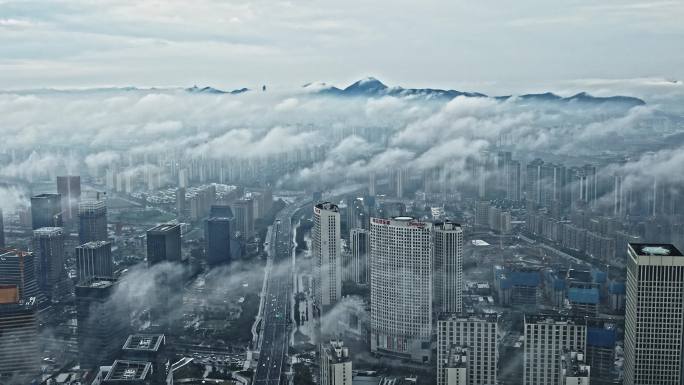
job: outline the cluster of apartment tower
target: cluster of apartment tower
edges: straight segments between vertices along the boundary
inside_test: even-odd
[[[430,362],[436,334],[437,385],[492,385],[497,384],[499,345],[502,333],[498,314],[464,312],[462,305],[463,277],[463,231],[458,224],[450,222],[425,222],[406,216],[386,218],[371,217],[368,230],[350,229],[351,258],[346,265],[342,263],[340,231],[340,211],[337,205],[324,201],[314,206],[313,249],[316,267],[314,277],[315,302],[319,312],[324,313],[340,300],[342,279],[354,277],[362,282],[366,279],[370,287],[370,347],[373,354],[425,363]],[[625,385],[681,384],[684,321],[684,258],[674,246],[667,244],[628,244],[627,311],[625,326]],[[525,315],[524,322],[523,384],[589,384],[592,364],[613,366],[613,356],[605,357],[600,345],[586,340],[600,338],[601,320],[583,317],[539,313]],[[322,358],[327,364],[352,365],[347,353],[336,341],[321,346]],[[325,384],[352,384],[348,382],[325,382]],[[338,373],[348,373],[338,366]],[[326,377],[334,376],[329,369]]]

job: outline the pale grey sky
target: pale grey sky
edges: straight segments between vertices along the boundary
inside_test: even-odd
[[[342,86],[364,76],[373,75],[392,85],[451,88],[496,93],[573,89],[588,85],[642,84],[639,79],[684,80],[684,1],[578,0],[461,1],[349,0],[236,1],[200,0],[141,1],[137,0],[0,1],[0,90],[49,87],[138,86],[171,86],[210,85],[221,88],[255,87],[261,84],[290,87],[312,81],[325,81]]]

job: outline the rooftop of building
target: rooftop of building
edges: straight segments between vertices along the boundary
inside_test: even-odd
[[[126,351],[158,351],[162,345],[164,341],[164,334],[133,334],[128,337],[122,349]]]
[[[416,377],[386,376],[380,375],[374,372],[360,372],[353,375],[352,382],[353,385],[413,385],[417,383],[418,378]]]
[[[20,312],[24,313],[28,311],[33,311],[37,303],[35,297],[31,297],[24,299],[16,298],[16,301],[9,298],[7,298],[7,301],[0,301],[0,315],[5,314],[12,314]]]
[[[333,363],[341,363],[350,361],[351,359],[348,348],[344,345],[342,341],[337,340],[333,340],[323,346],[323,347],[328,354],[327,355]]]
[[[371,224],[380,225],[386,225],[400,227],[410,227],[420,229],[429,229],[433,226],[431,222],[424,222],[410,216],[395,216],[390,219],[386,218],[378,217],[374,217],[370,218]]]
[[[9,257],[22,257],[33,254],[33,253],[25,251],[14,249],[0,249],[0,258]]]
[[[17,285],[0,285],[0,304],[14,304],[19,303],[19,291]]]
[[[626,294],[626,285],[624,281],[611,281],[609,285],[608,286],[608,290],[610,294],[614,294],[618,295],[622,294]]]
[[[497,269],[495,279],[498,280],[502,288],[507,289],[516,286],[538,287],[541,283],[541,268],[536,266],[528,266],[520,264],[509,264],[499,269]]]
[[[441,313],[438,317],[438,321],[462,321],[485,322],[497,322],[499,317],[498,313]]]
[[[565,315],[554,313],[550,313],[546,314],[525,314],[524,319],[526,324],[556,324],[579,325],[586,325],[586,319],[582,317],[577,317]]]
[[[570,287],[568,289],[567,296],[568,300],[575,303],[584,304],[598,304],[600,299],[599,296],[599,292],[597,287]]]
[[[679,257],[683,255],[675,246],[671,244],[659,243],[629,243],[629,247],[639,256],[675,256]]]
[[[323,210],[335,212],[339,212],[339,206],[333,203],[329,202],[320,202],[315,205],[315,209],[316,208],[320,210]]]
[[[93,277],[86,281],[80,282],[77,286],[81,287],[96,288],[107,288],[115,284],[117,280],[110,278],[105,278]]]
[[[78,205],[79,209],[88,209],[101,208],[106,206],[105,202],[103,200],[93,199],[86,199],[78,202]]]
[[[569,269],[567,272],[566,278],[568,279],[577,281],[582,282],[592,282],[593,280],[592,274],[589,270],[585,270]]]
[[[54,235],[58,235],[63,233],[63,228],[61,227],[43,227],[33,230],[34,235],[44,235],[49,236]]]
[[[414,217],[408,216],[396,216],[392,218],[392,219],[396,221],[410,221],[415,219]]]
[[[126,381],[141,381],[146,380],[151,373],[152,369],[152,364],[148,362],[138,361],[116,360],[113,364],[105,379],[105,382]]]
[[[108,241],[91,241],[78,246],[75,248],[86,249],[96,249],[108,244],[112,243]]]
[[[438,230],[454,230],[461,229],[461,225],[458,223],[451,221],[445,220],[447,221],[438,221],[433,224],[437,231]]]
[[[566,370],[565,377],[588,377],[590,374],[590,370],[588,365],[584,362],[585,358],[583,352],[565,352],[565,354],[561,356],[561,364],[562,368]]]
[[[606,322],[603,324],[597,324],[598,321],[594,320],[590,320],[588,324],[587,333],[587,345],[589,346],[602,347],[611,349],[615,347],[617,339],[617,332],[615,324],[613,324]]]
[[[51,198],[56,196],[60,196],[60,194],[56,193],[40,193],[42,194],[38,194],[31,197],[32,199],[36,198],[40,199],[45,198]]]
[[[450,349],[447,363],[447,368],[454,368],[467,367],[467,355],[468,351],[467,347],[453,345]]]
[[[234,220],[234,218],[233,217],[223,216],[213,216],[208,218],[208,221],[217,222],[228,222]]]
[[[167,223],[165,224],[161,224],[154,227],[146,231],[149,233],[164,233],[176,229],[174,228],[179,228],[180,224],[171,223]]]

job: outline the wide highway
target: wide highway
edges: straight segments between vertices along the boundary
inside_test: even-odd
[[[268,246],[273,260],[273,267],[267,282],[262,324],[263,330],[259,358],[253,384],[258,385],[280,385],[283,368],[286,364],[289,336],[289,330],[291,325],[290,308],[290,302],[293,292],[292,266],[291,262],[293,250],[291,219],[294,213],[301,207],[301,203],[293,203],[284,208],[278,215],[274,224]]]

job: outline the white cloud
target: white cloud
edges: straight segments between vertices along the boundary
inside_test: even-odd
[[[582,156],[602,151],[621,152],[621,140],[638,141],[646,135],[664,135],[672,126],[652,126],[659,113],[653,106],[618,109],[562,104],[529,102],[519,98],[502,101],[491,98],[456,98],[450,101],[433,99],[428,101],[413,97],[345,98],[319,96],[300,90],[252,91],[237,95],[188,92],[181,89],[95,89],[75,91],[29,91],[0,94],[0,125],[4,143],[23,154],[14,161],[0,166],[0,176],[30,180],[52,177],[60,172],[87,171],[94,173],[113,163],[150,164],[132,174],[148,172],[152,163],[182,157],[224,160],[254,160],[283,154],[294,158],[295,150],[322,151],[326,159],[281,177],[280,183],[290,186],[301,184],[334,187],[344,184],[364,183],[369,172],[383,173],[391,169],[406,168],[419,171],[442,165],[455,169],[463,166],[464,161],[502,142],[522,160],[535,154],[552,152],[560,156]]]
[[[49,3],[32,0],[0,3],[0,81],[6,88],[30,88],[48,86],[122,85],[190,85],[200,81],[221,87],[302,84],[317,79],[338,82],[369,75],[382,76],[412,85],[457,88],[471,83],[496,85],[483,91],[511,92],[506,83],[514,83],[516,91],[530,86],[530,81],[558,82],[563,80],[602,76],[626,77],[653,76],[684,78],[681,64],[684,53],[673,48],[682,40],[684,8],[681,2],[621,0],[598,4],[588,0],[559,4],[532,0],[521,1],[507,8],[495,3],[470,4],[430,0],[426,3],[351,0],[347,2],[275,1],[197,1],[133,2],[126,0],[111,0],[95,4],[74,0]],[[572,29],[558,27],[571,23]]]

